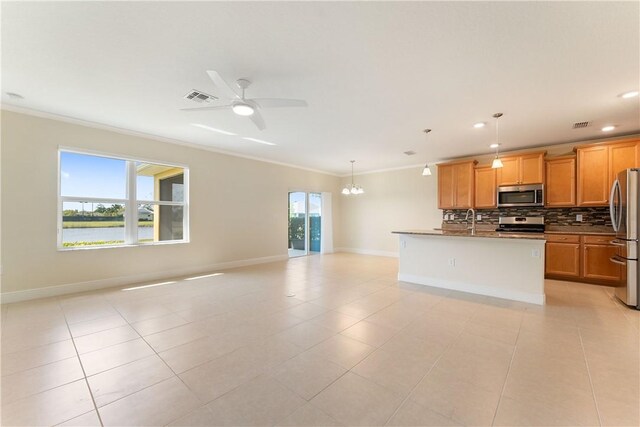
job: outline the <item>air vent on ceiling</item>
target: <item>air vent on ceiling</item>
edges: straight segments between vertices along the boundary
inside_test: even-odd
[[[212,95],[207,94],[203,92],[194,89],[188,93],[184,96],[185,99],[194,101],[200,103],[207,103],[212,101],[218,99],[218,98]]]
[[[586,128],[587,127],[592,123],[588,121],[584,121],[582,122],[575,122],[572,127],[574,129]]]
[[[411,156],[416,154],[416,152],[412,150],[408,150],[410,151],[405,151],[404,154],[408,156]]]

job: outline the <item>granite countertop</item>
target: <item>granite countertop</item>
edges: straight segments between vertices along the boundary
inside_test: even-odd
[[[548,226],[545,230],[545,234],[566,234],[589,235],[614,235],[617,233],[614,232],[612,227],[600,226]]]
[[[422,229],[418,230],[410,230],[392,231],[392,233],[397,234],[422,235],[435,236],[467,237],[480,238],[497,238],[518,239],[541,240],[545,239],[543,233],[503,233],[487,230],[477,230],[475,234],[471,234],[468,230],[454,230],[432,229]]]
[[[545,234],[563,234],[586,235],[616,235],[611,226],[590,225],[578,226],[570,226],[548,225],[545,230]],[[466,233],[466,224],[443,224],[442,230],[453,232],[459,232]],[[477,224],[476,228],[477,232],[494,232],[497,227],[497,224]],[[434,230],[441,230],[439,227]]]
[[[546,234],[598,235],[607,236],[616,235],[611,227],[601,226],[548,226],[544,233],[519,233],[499,232],[495,231],[495,225],[482,224],[477,227],[475,234],[471,234],[467,229],[459,226],[450,226],[443,229],[439,228],[431,229],[420,229],[391,231],[395,234],[423,235],[436,236],[470,237],[493,238],[528,239],[535,240],[544,240]]]

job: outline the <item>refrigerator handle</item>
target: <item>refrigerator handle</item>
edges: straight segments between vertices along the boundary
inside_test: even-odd
[[[617,264],[621,265],[626,266],[626,261],[621,261],[619,257],[616,255],[617,256],[610,257],[609,260],[614,263]]]
[[[619,239],[615,239],[610,241],[610,244],[616,246],[626,247],[626,243],[624,243],[618,240]]]
[[[611,219],[613,228],[615,232],[619,232],[618,216],[616,213],[616,208],[614,199],[617,189],[619,185],[619,181],[616,179],[613,184],[611,189],[609,202],[610,214]]]

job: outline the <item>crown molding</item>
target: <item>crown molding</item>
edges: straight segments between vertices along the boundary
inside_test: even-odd
[[[0,105],[0,109],[26,115],[58,121],[111,132],[148,139],[171,144],[184,146],[195,149],[213,152],[219,154],[287,167],[336,177],[340,177],[338,174],[288,163],[247,155],[232,152],[194,143],[160,136],[118,127],[102,123],[90,121],[29,108],[4,103]]]

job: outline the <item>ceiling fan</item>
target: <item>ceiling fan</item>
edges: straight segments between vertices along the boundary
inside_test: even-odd
[[[298,107],[306,107],[307,103],[303,100],[291,99],[263,98],[257,98],[251,99],[245,98],[245,90],[250,86],[251,82],[246,79],[237,79],[236,84],[241,91],[241,95],[237,94],[216,71],[209,70],[207,72],[214,84],[218,89],[220,96],[230,101],[230,103],[225,105],[189,108],[181,109],[185,111],[218,110],[225,109],[230,109],[236,114],[240,116],[246,116],[250,118],[260,131],[266,128],[266,126],[263,118],[259,111],[260,109],[265,108]]]

